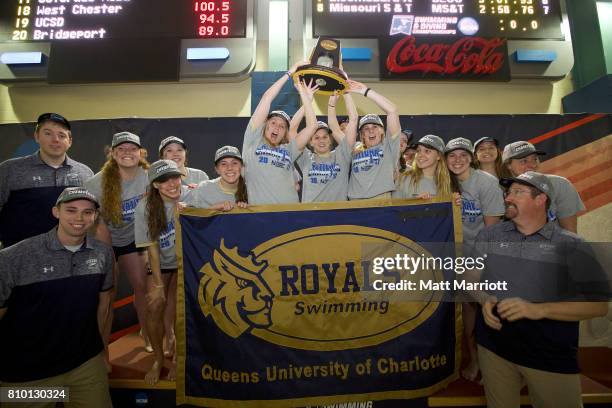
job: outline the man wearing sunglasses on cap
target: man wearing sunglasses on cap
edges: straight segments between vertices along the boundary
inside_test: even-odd
[[[47,231],[57,224],[57,220],[51,216],[51,209],[61,192],[67,187],[83,186],[84,182],[93,176],[92,170],[87,166],[71,159],[66,153],[72,144],[71,125],[67,119],[57,113],[44,113],[38,117],[34,138],[40,149],[32,155],[7,160],[0,164],[0,241],[3,247],[7,247],[27,238]]]

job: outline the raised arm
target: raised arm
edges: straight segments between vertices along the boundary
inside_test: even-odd
[[[252,116],[251,121],[253,128],[259,128],[266,120],[269,113],[272,102],[276,97],[289,78],[293,75],[298,67],[306,64],[309,62],[300,61],[294,65],[272,85],[265,92],[259,102]]]
[[[298,134],[298,130],[301,122],[304,117],[304,108],[303,106],[299,108],[299,109],[293,116],[290,122],[290,126],[288,134],[288,138],[290,141],[296,138]]]
[[[396,105],[394,104],[385,97],[374,90],[368,87],[364,84],[360,82],[352,80],[349,80],[349,92],[361,94],[375,102],[382,110],[384,110],[387,116],[387,130],[394,138],[399,136],[401,130],[401,126]]]
[[[318,86],[312,81],[307,84],[300,80],[295,86],[300,96],[304,110],[304,113],[306,121],[306,127],[299,132],[296,138],[296,145],[299,151],[303,151],[310,138],[317,130],[317,121],[312,104],[314,97],[314,93],[318,90]]]
[[[352,98],[349,93],[345,93],[343,96],[345,102],[348,115],[349,119],[347,126],[344,132],[347,138],[348,145],[352,147],[355,143],[357,138],[357,130],[359,117],[357,111],[356,107]]]
[[[339,100],[339,94],[335,93],[331,95],[328,101],[328,108],[327,112],[328,120],[328,125],[330,129],[335,140],[338,142],[344,139],[345,135],[341,129],[339,123],[337,119],[336,111],[336,107]]]

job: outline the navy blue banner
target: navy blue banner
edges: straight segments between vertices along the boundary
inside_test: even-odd
[[[294,206],[263,206],[223,213],[207,210],[188,209],[179,215],[178,245],[180,262],[179,289],[179,356],[177,376],[177,402],[208,406],[296,406],[329,404],[338,402],[414,398],[430,395],[457,377],[460,339],[459,308],[452,302],[442,302],[434,290],[417,302],[376,290],[381,281],[397,282],[399,277],[390,272],[374,273],[373,259],[401,254],[440,257],[449,255],[441,243],[454,243],[460,230],[458,212],[449,202],[393,202],[360,202]],[[437,281],[445,279],[445,271],[423,269],[414,279]]]

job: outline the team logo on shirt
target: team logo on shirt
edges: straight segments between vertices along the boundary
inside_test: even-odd
[[[352,163],[352,172],[357,173],[371,170],[374,167],[380,165],[384,157],[384,153],[382,148],[376,148],[372,149],[368,149],[358,153],[354,157]]]
[[[271,147],[267,145],[261,145],[255,150],[255,154],[257,158],[258,163],[275,167],[282,168],[287,170],[291,169],[293,164],[289,150],[284,146],[275,147]]]
[[[144,194],[138,196],[127,199],[122,201],[121,205],[122,211],[122,219],[124,223],[127,223],[133,221],[136,208],[141,198],[144,197]]]
[[[52,272],[54,272],[54,266],[50,266],[46,265],[47,266],[43,266],[42,271],[45,274]]]
[[[336,163],[312,163],[311,168],[308,173],[308,177],[312,184],[325,184],[337,178],[337,177],[341,170],[340,165]]]
[[[159,242],[160,249],[164,249],[174,247],[175,243],[175,232],[174,217],[168,223],[166,229],[160,233]]]
[[[475,223],[478,217],[482,216],[482,212],[481,208],[477,205],[477,201],[473,200],[462,198],[462,221],[464,222]]]
[[[421,246],[406,238],[385,230],[351,225],[307,228],[279,236],[261,244],[248,253],[240,253],[238,248],[228,248],[223,239],[215,249],[211,261],[202,266],[198,292],[198,301],[204,316],[212,318],[217,326],[228,335],[235,338],[247,333],[274,344],[306,350],[332,351],[377,345],[407,333],[429,318],[438,309],[441,293],[432,291],[419,301],[392,300],[393,295],[374,290],[373,281],[382,277],[373,273],[371,263],[362,257],[362,245],[373,245],[375,256],[397,254],[399,244],[402,250],[418,254],[429,253]],[[441,280],[441,272],[432,270],[420,270],[414,279]],[[356,318],[368,322],[348,334],[343,328],[349,326]],[[384,279],[393,281],[398,273],[390,270]]]

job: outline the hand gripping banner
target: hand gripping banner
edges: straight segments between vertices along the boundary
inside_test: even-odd
[[[209,210],[187,209],[178,215],[177,244],[179,254],[177,402],[210,407],[283,407],[330,404],[344,402],[424,397],[442,388],[457,377],[460,355],[460,308],[455,303],[442,301],[440,291],[431,290],[431,282],[444,281],[447,271],[424,267],[402,276],[392,268],[382,266],[381,259],[407,255],[414,258],[453,256],[448,251],[460,238],[460,217],[457,208],[447,201],[397,201],[368,201],[299,205],[256,206],[227,213]],[[412,287],[419,298],[406,297],[407,290],[379,291],[383,282],[398,284],[408,280],[430,282],[425,288]]]

